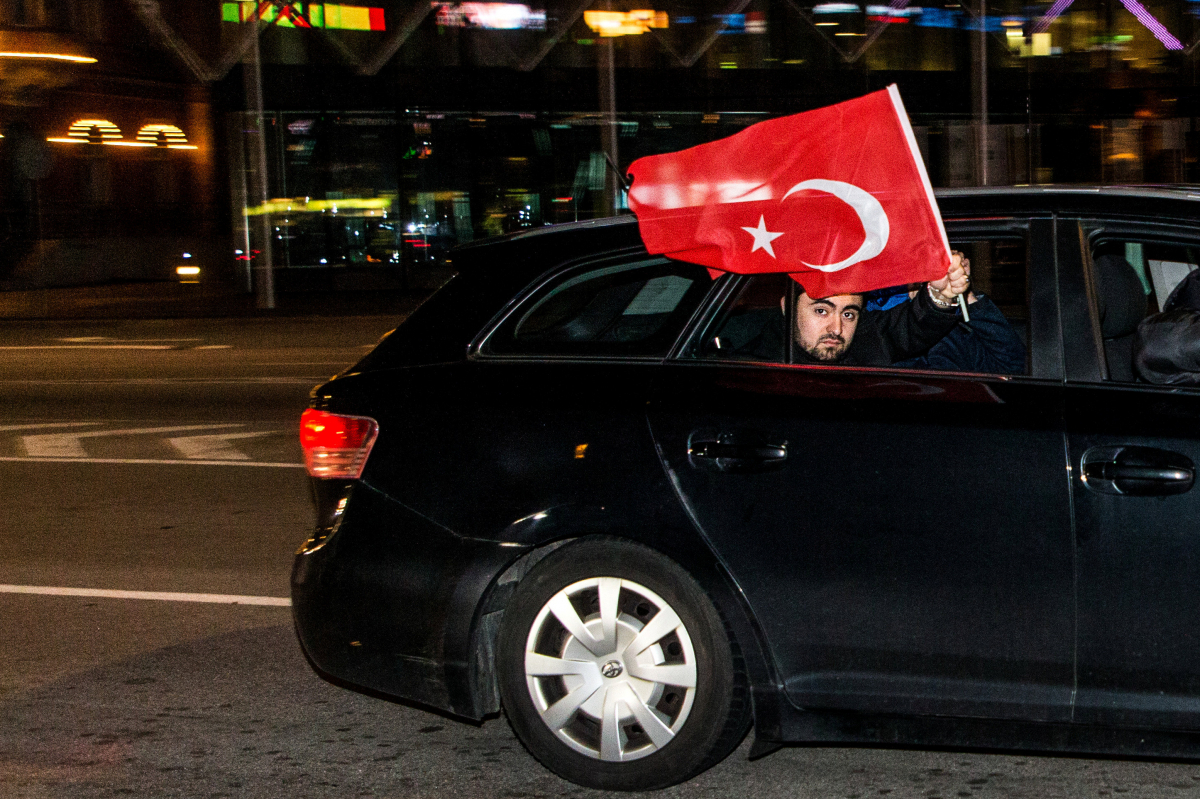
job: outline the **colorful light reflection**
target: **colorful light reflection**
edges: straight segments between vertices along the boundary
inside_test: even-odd
[[[446,27],[475,28],[497,30],[514,30],[521,29],[544,30],[546,26],[546,10],[535,10],[524,4],[496,2],[466,2],[456,3],[435,1],[430,4],[436,12],[436,24]]]
[[[584,12],[584,21],[587,26],[598,33],[602,38],[644,34],[652,28],[667,28],[669,23],[667,12],[644,9],[638,9],[626,12],[614,11],[599,11],[589,10]]]
[[[96,63],[98,59],[90,57],[56,53],[0,51],[0,58],[10,58],[33,59],[66,61],[73,63]]]
[[[328,3],[278,3],[270,0],[261,2],[226,2],[222,4],[222,18],[224,22],[241,23],[256,17],[282,27],[377,31],[386,30],[384,9],[379,7],[367,7]]]
[[[1122,5],[1169,50],[1178,51],[1184,49],[1182,43],[1172,34],[1137,0],[1121,0]]]

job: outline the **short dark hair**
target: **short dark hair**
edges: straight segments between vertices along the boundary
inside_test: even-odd
[[[828,301],[829,297],[846,295],[851,296],[856,296],[860,297],[859,307],[864,309],[867,296],[864,292],[845,292],[838,294],[832,294],[824,297],[814,298],[807,294],[802,285],[798,296],[802,295],[809,296],[813,302],[824,301]]]

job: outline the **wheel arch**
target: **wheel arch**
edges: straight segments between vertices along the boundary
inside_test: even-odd
[[[717,559],[705,546],[665,548],[638,536],[618,535],[608,531],[597,531],[547,541],[535,546],[515,560],[495,578],[481,601],[472,627],[470,667],[470,689],[473,703],[480,717],[500,712],[500,703],[495,660],[497,638],[506,606],[521,581],[537,563],[562,546],[585,540],[610,540],[631,542],[645,546],[670,559],[695,579],[713,603],[730,634],[735,656],[742,659],[747,678],[756,736],[759,740],[777,741],[781,739],[780,682],[757,625],[739,589]]]

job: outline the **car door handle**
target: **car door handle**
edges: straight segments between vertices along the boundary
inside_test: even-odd
[[[1164,482],[1178,482],[1189,481],[1193,478],[1191,472],[1183,469],[1137,466],[1125,466],[1110,464],[1093,465],[1091,469],[1084,473],[1090,476],[1113,480],[1150,480]]]
[[[717,441],[702,441],[693,443],[689,450],[689,456],[700,458],[709,458],[724,459],[728,458],[767,461],[781,461],[787,458],[786,445],[769,444],[757,445],[747,445],[724,443]]]
[[[1179,494],[1188,491],[1194,483],[1195,469],[1191,461],[1183,455],[1155,448],[1135,446],[1097,447],[1087,450],[1081,461],[1082,482],[1085,486],[1101,493],[1137,496],[1166,495]]]
[[[787,443],[771,441],[760,434],[739,433],[716,435],[693,435],[688,446],[689,461],[696,466],[714,466],[721,471],[739,473],[764,471],[781,467],[788,457]]]

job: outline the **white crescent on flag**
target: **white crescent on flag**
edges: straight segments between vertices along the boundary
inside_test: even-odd
[[[857,251],[844,260],[830,264],[815,264],[803,262],[806,266],[824,272],[835,272],[877,256],[885,249],[889,237],[890,227],[887,215],[879,201],[868,192],[850,183],[823,179],[809,179],[796,184],[784,194],[780,202],[794,193],[809,189],[821,191],[833,195],[847,204],[857,213],[865,233],[864,241]]]

